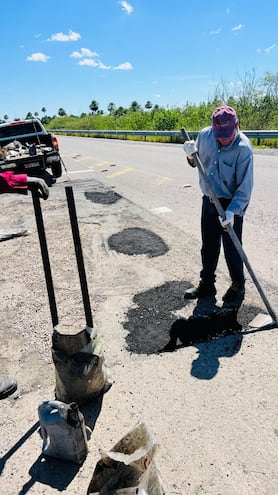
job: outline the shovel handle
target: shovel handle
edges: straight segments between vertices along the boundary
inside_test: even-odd
[[[268,300],[255,274],[243,249],[242,245],[230,223],[225,227],[236,249],[247,269],[262,299],[264,303],[269,314],[275,323],[277,321],[277,317]],[[223,220],[226,217],[225,212],[218,198],[215,194],[209,182],[209,180],[204,170],[203,165],[200,159],[198,152],[193,153],[194,160],[201,175],[209,191],[209,195],[213,202],[219,215]],[[183,127],[181,130],[182,135],[186,140],[190,140],[190,136]]]
[[[78,269],[84,309],[86,321],[86,325],[91,328],[93,328],[93,321],[88,288],[83,255],[80,237],[78,224],[75,204],[72,186],[65,186],[68,206],[71,225],[72,233],[75,249],[76,258]]]
[[[33,190],[32,193],[32,197],[36,221],[39,240],[44,270],[49,302],[50,309],[53,327],[58,326],[58,317],[57,308],[54,289],[51,270],[46,239],[41,207],[39,198]]]

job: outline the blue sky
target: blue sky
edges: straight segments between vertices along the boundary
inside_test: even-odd
[[[128,107],[134,99],[144,107],[147,100],[165,107],[183,106],[187,103],[198,103],[213,98],[217,85],[224,83],[234,96],[238,93],[243,76],[254,69],[257,80],[267,72],[278,73],[278,0],[269,0],[265,5],[249,0],[201,0],[189,3],[184,0],[132,0],[128,1],[110,0],[18,0],[14,2],[1,2],[1,41],[0,118],[7,114],[11,120],[16,117],[24,118],[28,111],[41,113],[41,108],[45,106],[47,115],[57,114],[59,107],[64,108],[68,114],[78,115],[89,112],[89,104],[95,99],[106,113],[109,102],[114,102],[116,106]]]

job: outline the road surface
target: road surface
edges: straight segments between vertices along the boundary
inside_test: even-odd
[[[238,316],[243,332],[180,348],[172,353],[159,352],[167,342],[170,326],[179,318],[188,317],[195,310],[195,303],[182,300],[184,290],[197,280],[199,268],[199,217],[200,195],[195,171],[185,167],[182,146],[71,138],[60,138],[62,153],[68,171],[51,190],[50,198],[42,206],[60,321],[84,323],[84,315],[64,190],[65,185],[73,185],[95,326],[102,341],[105,360],[114,383],[101,402],[83,409],[87,425],[93,430],[89,442],[89,454],[81,468],[52,459],[44,460],[41,456],[42,441],[38,433],[38,404],[54,397],[55,377],[51,353],[52,327],[31,198],[17,195],[1,195],[2,209],[1,228],[25,228],[29,234],[1,242],[1,374],[16,376],[19,386],[17,394],[1,402],[1,484],[7,494],[51,495],[63,491],[70,495],[85,494],[101,449],[108,450],[142,418],[161,443],[156,460],[166,495],[274,495],[278,494],[277,453],[278,430],[277,361],[278,348],[277,329],[250,333],[248,323],[264,307],[251,280],[247,280],[246,298]],[[276,157],[255,156],[256,184],[246,223],[246,249],[274,308],[277,304],[277,225],[276,213],[277,168]],[[222,259],[217,276],[218,304],[229,283],[225,266]]]

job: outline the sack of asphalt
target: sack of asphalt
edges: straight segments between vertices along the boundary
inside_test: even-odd
[[[91,494],[96,495],[164,495],[164,490],[161,484],[159,473],[155,463],[155,458],[159,445],[153,434],[148,428],[143,421],[141,421],[129,432],[109,451],[100,450],[101,459],[97,463],[87,491],[87,495]]]
[[[52,357],[55,367],[55,374],[56,382],[55,393],[56,399],[66,403],[75,402],[79,405],[86,403],[108,391],[112,384],[105,362],[102,347],[102,343],[97,334],[96,328],[85,327],[80,331],[76,331],[76,325],[70,324],[66,325],[59,324],[54,328],[52,338]]]

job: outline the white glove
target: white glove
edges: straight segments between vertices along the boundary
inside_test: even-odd
[[[193,158],[193,156],[192,155],[197,152],[198,152],[196,145],[194,140],[189,140],[191,141],[185,141],[183,147],[184,150],[188,158]]]
[[[229,223],[233,228],[234,218],[234,213],[231,211],[227,209],[225,212],[225,219],[222,219],[219,215],[219,220],[222,227],[225,228]]]

